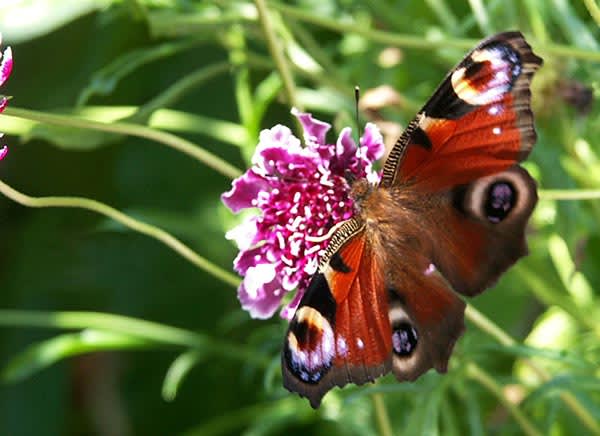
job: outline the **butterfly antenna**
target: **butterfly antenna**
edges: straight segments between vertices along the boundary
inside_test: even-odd
[[[358,139],[360,139],[361,131],[360,133],[359,114],[359,108],[360,92],[360,88],[359,86],[355,86],[354,90],[355,102],[355,120],[357,128],[358,134]]]
[[[359,150],[361,145],[360,140],[362,134],[360,126],[359,117],[359,111],[360,91],[360,87],[356,85],[354,90],[355,100],[355,111],[357,131],[358,136],[356,144]],[[359,158],[359,162],[361,173],[364,171],[362,159]]]

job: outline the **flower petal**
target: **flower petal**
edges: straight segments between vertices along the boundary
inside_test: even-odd
[[[283,294],[279,282],[275,276],[275,267],[271,264],[260,264],[254,267],[249,268],[243,281],[238,290],[238,297],[243,309],[249,312],[252,318],[266,319],[272,316],[280,305]]]
[[[289,303],[281,310],[280,315],[283,319],[287,319],[288,321],[292,319],[299,304],[301,300],[304,295],[305,291],[304,289],[297,289],[296,293],[290,303]]]
[[[291,113],[298,118],[304,129],[304,139],[307,145],[316,144],[325,144],[325,140],[326,134],[331,127],[330,124],[313,118],[311,114],[301,112],[293,107]]]
[[[247,250],[254,245],[257,232],[256,217],[251,217],[245,220],[240,224],[227,232],[225,235],[226,239],[235,241],[236,244],[239,250]]]
[[[282,148],[291,151],[302,151],[300,140],[296,138],[288,127],[281,125],[277,125],[269,129],[265,129],[260,132],[259,139],[252,161],[253,165],[259,163],[256,159],[258,154],[265,148],[276,147]]]
[[[267,190],[268,184],[264,178],[258,175],[251,169],[243,175],[233,181],[231,190],[222,194],[221,199],[224,204],[235,213],[236,213],[245,208],[251,208],[256,206],[253,202],[258,196],[261,191]]]
[[[340,175],[344,175],[343,170],[350,166],[350,160],[355,154],[357,150],[356,144],[352,136],[352,131],[350,127],[345,127],[340,133],[337,140],[336,145],[336,160],[340,163],[338,164],[342,167],[342,171]]]
[[[0,86],[7,80],[11,73],[13,65],[12,51],[10,47],[7,47],[2,55],[2,61],[0,64]]]
[[[6,146],[2,146],[4,147],[0,148],[0,160],[1,160],[5,157],[8,152],[8,147]]]
[[[367,123],[365,127],[364,133],[360,139],[360,143],[362,147],[366,147],[367,151],[366,156],[369,161],[373,162],[379,159],[384,155],[385,151],[385,147],[381,133],[378,127],[373,123]]]
[[[265,252],[265,247],[264,246],[250,248],[246,250],[240,250],[240,251],[234,260],[234,268],[240,275],[244,276],[250,268],[254,267],[260,263],[264,263],[267,259]]]

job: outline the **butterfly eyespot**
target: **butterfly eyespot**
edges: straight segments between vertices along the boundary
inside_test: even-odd
[[[394,353],[399,356],[404,357],[410,357],[418,345],[418,336],[416,331],[412,326],[412,325],[406,322],[402,322],[395,327],[392,334],[392,342]]]
[[[517,192],[513,185],[507,181],[499,181],[490,185],[488,189],[484,206],[484,212],[487,219],[492,223],[498,223],[505,219],[515,205],[517,200]]]
[[[314,308],[304,306],[298,310],[287,337],[284,349],[284,359],[289,370],[297,377],[305,383],[314,384],[318,383],[331,367],[335,347],[333,331],[328,321]]]

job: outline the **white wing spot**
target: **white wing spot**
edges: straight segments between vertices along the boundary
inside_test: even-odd
[[[429,275],[433,274],[436,270],[436,268],[434,264],[430,263],[424,272],[425,275]]]
[[[364,348],[364,344],[361,338],[357,338],[357,341],[356,342],[359,349],[363,349]]]
[[[492,133],[495,135],[497,135],[501,134],[502,130],[500,127],[495,127],[492,129]]]
[[[494,116],[499,114],[500,112],[500,107],[497,105],[492,105],[488,110],[488,114]]]
[[[345,340],[342,336],[341,336],[337,338],[337,346],[339,355],[343,357],[344,356],[347,354],[347,344]]]

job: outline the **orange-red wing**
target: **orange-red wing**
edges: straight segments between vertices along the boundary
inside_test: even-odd
[[[323,396],[333,387],[353,383],[359,385],[371,381],[393,369],[396,377],[401,380],[412,380],[432,367],[441,372],[446,370],[452,347],[463,331],[464,304],[435,270],[431,270],[425,257],[401,247],[398,253],[376,252],[363,231],[348,239],[313,279],[288,329],[282,355],[283,382],[286,388],[308,398],[313,407],[318,407]]]
[[[345,273],[331,269],[331,278],[329,282],[337,303],[335,324],[336,356],[333,365],[346,367],[348,374],[348,381],[358,384],[373,380],[384,372],[391,350],[391,329],[388,317],[388,298],[384,279],[385,273],[381,258],[382,253],[375,253],[364,237],[355,237],[340,249],[339,253],[351,272]],[[361,257],[352,256],[361,245]],[[348,281],[345,276],[354,275],[353,280]]]
[[[543,61],[533,54],[530,47],[519,32],[506,32],[483,41],[458,64],[445,79],[394,147],[384,167],[382,185],[388,187],[399,184],[414,184],[432,192],[442,191],[458,185],[466,184],[478,178],[505,170],[522,160],[528,155],[536,139],[530,103],[530,85],[533,74]]]
[[[334,386],[343,386],[348,383],[363,384],[389,371],[391,367],[391,331],[388,315],[387,293],[385,287],[383,266],[378,261],[362,231],[348,239],[337,252],[333,254],[324,268],[314,276],[291,322],[286,336],[282,358],[284,387],[310,399],[312,407],[318,407],[323,396]]]

